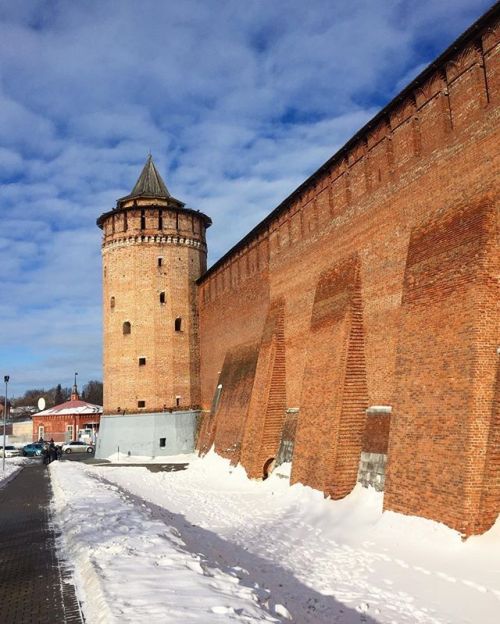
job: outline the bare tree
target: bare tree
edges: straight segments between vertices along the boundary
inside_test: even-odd
[[[85,397],[85,401],[98,405],[103,405],[103,382],[96,380],[90,380],[83,388],[82,397]]]

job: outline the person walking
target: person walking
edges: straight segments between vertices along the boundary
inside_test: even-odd
[[[46,445],[44,445],[42,452],[43,463],[44,465],[48,465],[50,462],[50,454],[49,447]]]

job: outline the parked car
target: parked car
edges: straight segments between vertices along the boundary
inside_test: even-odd
[[[24,446],[22,450],[22,454],[27,457],[41,456],[45,444],[39,443],[31,443]]]
[[[71,441],[62,445],[62,451],[67,454],[79,452],[94,453],[94,447],[82,441]]]
[[[21,450],[11,445],[6,445],[5,448],[5,452],[3,446],[0,445],[0,457],[6,456],[5,457],[7,458],[11,457],[20,456],[21,454]]]

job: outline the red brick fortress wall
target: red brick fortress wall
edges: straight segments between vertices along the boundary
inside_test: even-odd
[[[498,273],[497,215],[489,201],[476,206],[469,206],[436,218],[412,231],[408,253],[403,291],[402,313],[398,351],[395,408],[391,428],[385,504],[387,508],[433,518],[436,507],[447,510],[447,523],[464,533],[470,533],[479,520],[482,490],[490,491],[495,482],[484,482],[484,471],[492,460],[487,458],[489,436],[493,433],[493,419],[495,376],[497,366],[498,320],[496,313],[498,291],[493,276]]]
[[[201,375],[201,395],[206,414],[198,444],[206,449],[214,438],[239,448],[230,458],[243,464],[251,476],[261,476],[268,460],[277,454],[287,409],[299,410],[293,457],[292,478],[340,498],[354,487],[361,451],[388,451],[385,508],[435,519],[467,534],[485,531],[500,512],[498,406],[498,188],[498,97],[500,54],[497,6],[464,35],[337,153],[199,280]],[[245,392],[227,392],[223,382],[219,407],[208,416],[221,371],[233,380],[228,358],[244,344],[257,348],[255,374],[246,376]],[[392,406],[390,416],[366,420],[369,406]],[[237,427],[232,414],[237,401]]]

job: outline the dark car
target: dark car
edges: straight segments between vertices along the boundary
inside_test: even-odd
[[[30,457],[41,456],[43,451],[44,445],[41,443],[32,443],[24,446],[22,450],[23,456]]]

